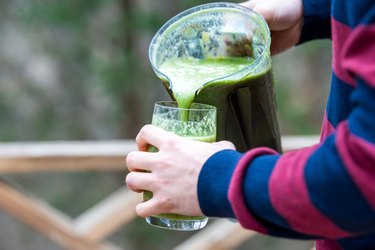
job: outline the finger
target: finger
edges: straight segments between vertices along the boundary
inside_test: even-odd
[[[256,0],[249,0],[251,1],[247,1],[239,4],[243,6],[244,6],[250,9],[251,9],[255,8],[253,7],[256,6],[257,2]]]
[[[129,153],[128,152],[126,159],[126,164],[128,168],[129,171],[140,172],[145,171],[152,172],[152,171],[154,167],[159,165],[160,161],[159,160],[159,155],[156,153],[145,152],[137,151],[133,151]]]
[[[140,151],[146,151],[149,145],[152,145],[156,147],[156,148],[160,148],[165,141],[177,137],[176,135],[153,125],[145,125],[140,131],[138,134],[136,138],[136,142],[138,147]]]
[[[264,18],[268,25],[271,30],[283,30],[287,28],[296,21],[298,15],[293,12],[293,14],[285,13],[290,9],[286,8],[281,8],[271,1],[266,1],[252,0],[241,4],[246,7],[247,7],[260,14]]]
[[[148,217],[152,215],[156,215],[157,214],[154,209],[151,208],[155,207],[155,205],[154,198],[152,198],[148,200],[138,204],[137,206],[136,204],[136,212],[138,216],[143,217],[143,218]]]
[[[141,203],[136,206],[136,213],[141,217],[148,217],[148,216],[160,214],[168,212],[169,213],[171,209],[166,206],[166,203],[160,202],[155,196],[149,200],[146,201]]]
[[[273,10],[272,12],[272,8],[262,1],[254,0],[252,0],[239,4],[246,7],[258,13],[263,17],[270,27],[273,25],[275,17],[275,14]]]
[[[152,179],[152,175],[151,173],[139,172],[129,172],[126,177],[125,182],[129,189],[135,192],[143,192],[144,190],[148,190],[152,191],[153,187],[152,183],[153,183]]]
[[[149,130],[151,125],[145,125],[145,126],[141,128],[141,129],[137,135],[135,139],[137,146],[139,151],[148,151],[148,149],[150,145],[148,141],[146,135],[147,137],[147,130]]]
[[[282,31],[272,31],[271,34],[272,41],[271,46],[271,55],[275,55],[293,46],[299,41],[300,37],[300,35],[303,23],[301,22],[302,23],[298,23],[289,29]],[[286,40],[285,37],[289,37]]]
[[[215,142],[214,144],[219,146],[223,148],[224,149],[231,149],[235,150],[235,146],[232,142],[228,141],[226,141],[222,140],[224,141]]]
[[[280,24],[277,21],[277,17],[274,11],[267,6],[261,5],[257,5],[253,7],[253,10],[261,15],[264,19],[268,25],[271,30],[279,29],[278,25]]]

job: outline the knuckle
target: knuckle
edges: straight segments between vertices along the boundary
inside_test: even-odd
[[[167,179],[162,179],[164,180],[160,180],[160,185],[163,187],[169,187],[171,185],[172,181],[173,180]]]
[[[235,149],[235,146],[232,142],[228,141],[224,141],[224,146],[228,148]]]
[[[154,163],[153,170],[154,168],[156,175],[157,173],[159,177],[166,173],[166,172],[169,169],[173,168],[173,167],[175,163],[176,159],[169,155],[161,155]],[[160,181],[160,183],[163,183],[168,180],[163,179],[158,181]]]
[[[226,148],[235,149],[235,147],[233,143],[229,141],[224,141],[226,140],[217,142],[217,145],[222,148]]]
[[[126,185],[131,189],[134,189],[134,174],[135,173],[131,172],[127,174],[125,180]]]
[[[152,125],[148,124],[142,127],[137,135],[135,140],[137,141],[135,142],[139,142],[141,139],[141,138],[145,137],[145,134],[146,136],[148,130],[149,130],[151,126]]]
[[[150,216],[147,214],[147,210],[146,212],[141,205],[142,204],[140,204],[136,206],[136,211],[137,215],[144,218],[145,217]]]
[[[144,132],[143,127],[138,133],[135,139],[136,144],[139,144],[141,140],[141,138],[145,137],[144,136]]]
[[[164,169],[163,168],[166,164],[164,160],[164,157],[157,157],[159,158],[155,158],[152,163],[152,168],[151,172],[155,172],[158,173],[160,169]]]
[[[126,165],[129,171],[133,171],[132,170],[135,164],[134,154],[135,153],[131,152],[127,154],[126,159]]]
[[[168,137],[167,139],[166,137],[165,144],[170,148],[177,148],[177,147],[179,144],[175,138],[176,137]]]

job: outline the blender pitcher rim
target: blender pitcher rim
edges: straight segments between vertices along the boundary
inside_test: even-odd
[[[178,20],[182,18],[197,12],[201,10],[213,9],[217,8],[230,9],[235,9],[240,10],[244,12],[249,12],[255,14],[260,20],[266,29],[267,37],[265,41],[265,47],[261,54],[252,62],[244,68],[236,72],[223,77],[216,78],[201,84],[200,88],[201,87],[207,84],[233,76],[239,74],[244,71],[249,69],[252,66],[258,64],[259,66],[259,61],[263,60],[266,54],[270,54],[270,50],[271,40],[270,31],[267,23],[261,14],[249,8],[244,6],[237,3],[227,2],[212,2],[195,6],[187,9],[179,13],[168,20],[156,33],[152,39],[149,46],[148,53],[149,60],[153,69],[157,75],[162,75],[170,84],[170,89],[173,83],[169,77],[161,71],[160,71],[156,65],[155,58],[156,49],[154,49],[157,39],[173,24]]]

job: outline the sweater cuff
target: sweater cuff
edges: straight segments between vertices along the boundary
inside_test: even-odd
[[[298,43],[299,44],[315,39],[327,38],[331,38],[331,6],[331,0],[303,0],[304,12],[304,22],[300,39]]]
[[[228,198],[233,207],[234,214],[240,223],[244,228],[251,229],[257,231],[261,233],[267,233],[267,228],[257,219],[255,215],[250,212],[246,202],[246,195],[244,192],[244,181],[246,173],[252,162],[258,157],[265,155],[273,155],[278,153],[271,149],[263,147],[259,147],[249,151],[241,158],[231,179],[230,184],[228,191]]]
[[[244,155],[234,150],[222,150],[211,156],[204,164],[198,179],[198,198],[200,207],[203,213],[207,216],[216,217],[235,218],[235,217],[227,196],[228,192],[229,183],[235,168],[239,160]]]

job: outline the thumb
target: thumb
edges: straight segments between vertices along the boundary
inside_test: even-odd
[[[254,0],[252,0],[239,4],[250,9],[260,14],[265,20],[269,26],[272,26],[275,22],[275,14],[272,10],[272,8],[269,8],[265,3],[261,3],[264,1]]]
[[[162,211],[162,206],[156,202],[156,201],[155,197],[151,198],[151,199],[138,204],[136,207],[136,211],[137,215],[144,218],[153,215],[160,214],[164,211]]]
[[[241,4],[241,5],[251,9],[256,12],[260,14],[265,20],[269,26],[272,31],[281,31],[289,28],[297,24],[303,16],[303,6],[302,1],[298,0],[292,0],[288,1],[280,0],[269,1],[259,0],[251,0]]]

